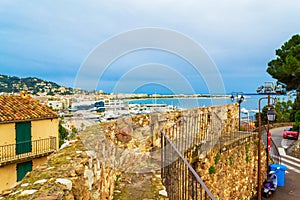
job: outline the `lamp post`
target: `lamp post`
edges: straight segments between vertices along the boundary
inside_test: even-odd
[[[236,101],[238,104],[239,120],[239,125],[238,123],[239,129],[240,132],[240,112],[241,114],[240,109],[241,111],[240,106],[240,105],[244,100],[243,92],[232,92],[231,94],[231,98],[230,96],[232,103],[236,98]]]
[[[267,147],[266,151],[267,163],[266,161],[268,171],[269,173],[269,167],[268,169],[269,163],[269,155],[271,147],[271,134],[269,130],[270,130],[270,122],[271,122],[275,121],[276,115],[275,111],[274,110],[272,106],[271,108],[269,104],[268,106],[267,117],[268,118],[267,123]],[[270,98],[268,95],[268,103],[270,99]],[[273,100],[275,101],[274,98]]]
[[[268,126],[267,130],[268,134],[268,149],[270,144],[269,141],[270,137],[269,128],[269,122],[271,122],[275,120],[275,118],[276,114],[274,110],[270,108],[270,94],[267,95],[269,96],[260,98],[258,102],[258,111],[259,109],[258,116],[258,127],[259,125],[258,134],[258,173],[257,177],[258,189],[257,193],[258,195],[258,200],[261,200],[261,121],[260,104],[261,100],[266,99],[268,100],[268,110],[267,114],[268,122]],[[269,152],[267,150],[267,170],[268,168],[268,154]],[[272,96],[272,98],[274,101],[275,103],[275,100]]]

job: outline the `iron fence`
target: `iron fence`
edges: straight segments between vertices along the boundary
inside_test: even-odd
[[[247,131],[238,131],[237,127],[235,132],[231,132],[226,129],[229,127],[223,127],[223,121],[214,111],[209,113],[191,113],[181,117],[181,119],[171,127],[161,130],[161,143],[162,147],[161,154],[161,170],[163,182],[166,188],[170,200],[177,199],[185,200],[196,199],[215,199],[215,198],[201,179],[195,170],[192,165],[198,161],[201,157],[205,157],[208,152],[215,148],[219,148],[220,152],[225,151],[235,146],[250,142],[251,137],[257,136]],[[232,122],[232,126],[229,130],[234,130],[234,122]]]
[[[39,139],[41,140],[36,140],[25,142],[21,142],[16,144],[12,144],[0,146],[0,165],[3,165],[4,163],[16,161],[20,159],[24,159],[30,157],[34,157],[41,156],[46,154],[51,153],[56,150],[56,137],[49,137],[51,138]]]
[[[162,149],[162,163],[161,161],[162,166],[161,171],[163,183],[166,187],[168,193],[168,197],[170,200],[177,199],[186,200],[197,199],[195,200],[202,199],[215,199],[214,197],[197,173],[189,163],[170,140],[162,131],[161,133],[162,135],[161,139]]]
[[[200,151],[208,151],[214,147],[218,142],[221,135],[222,129],[222,125],[221,120],[216,113],[203,113],[199,114],[196,113],[183,116],[174,125],[169,128],[162,130],[166,135],[172,142],[178,150],[182,153],[186,152],[190,150],[196,146],[202,149]]]
[[[170,200],[177,199],[185,200],[196,199],[215,199],[215,198],[201,179],[195,170],[188,161],[193,157],[193,152],[208,151],[216,145],[221,134],[222,128],[221,120],[217,116],[215,113],[203,113],[199,114],[191,114],[184,116],[175,124],[169,128],[163,129],[161,132],[161,172],[163,183],[165,186]]]

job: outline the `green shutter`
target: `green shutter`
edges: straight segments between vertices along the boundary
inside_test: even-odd
[[[32,147],[31,144],[31,122],[19,122],[21,123],[16,123],[16,154],[26,153],[27,152],[31,152]]]
[[[27,172],[31,172],[32,170],[32,161],[30,161],[26,162],[17,164],[17,182],[23,179],[24,177],[27,173]]]

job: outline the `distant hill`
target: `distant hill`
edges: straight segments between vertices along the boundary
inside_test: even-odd
[[[21,78],[15,76],[11,76],[3,75],[0,74],[0,92],[9,93],[17,93],[21,91],[27,91],[28,93],[35,94],[43,93],[46,94],[51,95],[55,93],[58,94],[73,94],[73,89],[67,87],[61,86],[53,82],[44,80],[37,78],[33,77]]]

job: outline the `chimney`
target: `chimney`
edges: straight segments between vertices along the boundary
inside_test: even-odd
[[[22,98],[27,98],[28,96],[27,92],[26,91],[22,91],[21,90],[20,95]]]

